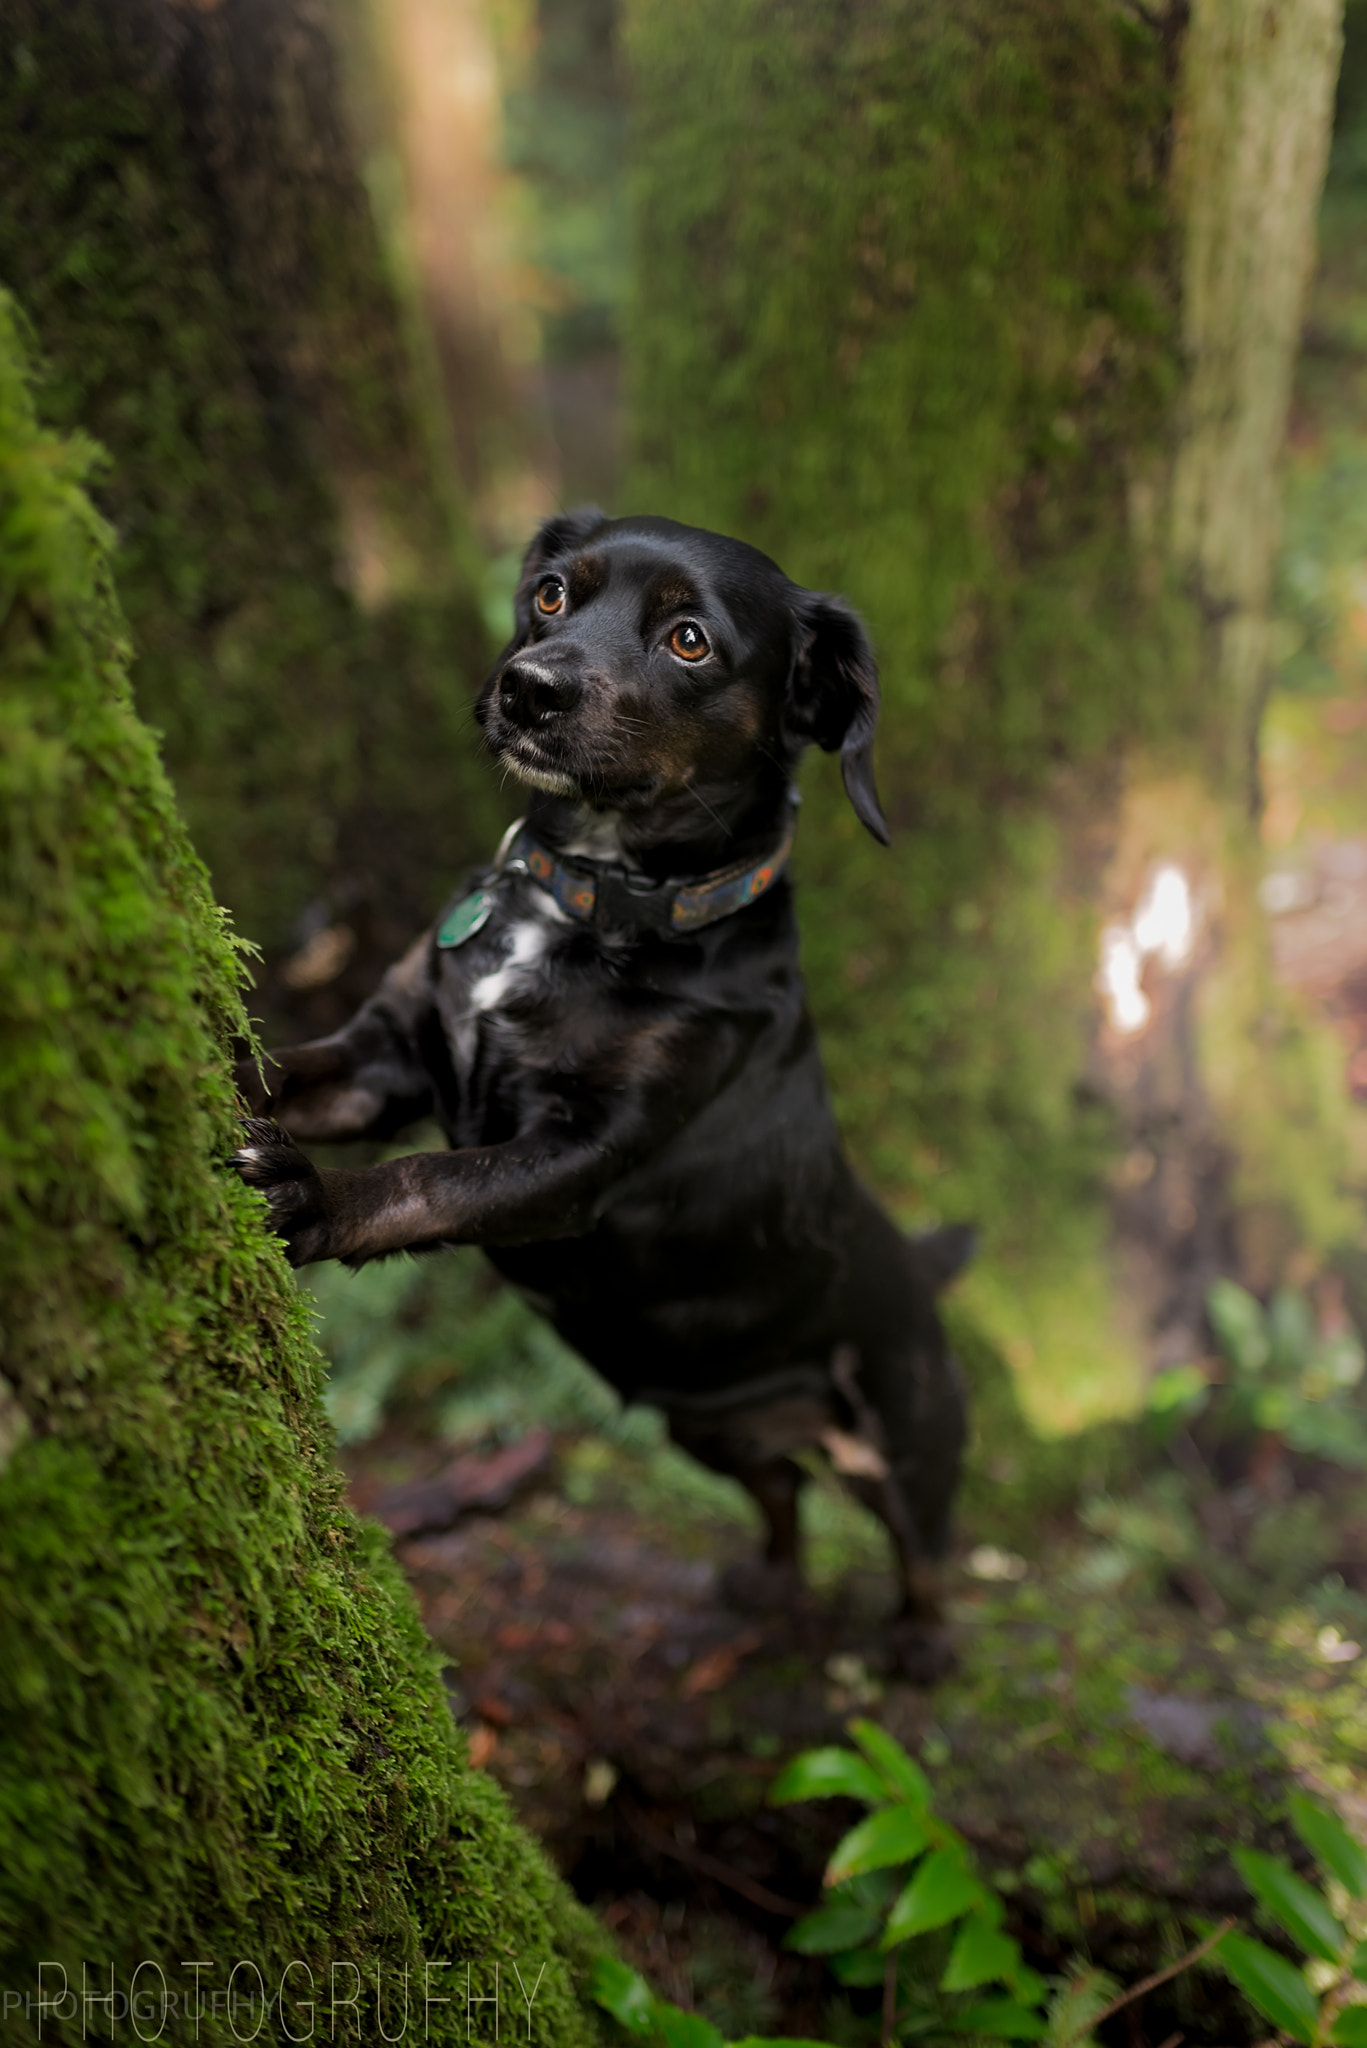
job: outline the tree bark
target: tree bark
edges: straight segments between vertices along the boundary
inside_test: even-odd
[[[1021,1373],[1034,1414],[1058,1428],[1136,1399],[1141,1365],[1201,1355],[1205,1285],[1221,1270],[1268,1285],[1306,1245],[1321,1252],[1349,1227],[1341,1112],[1314,1031],[1271,984],[1257,908],[1247,765],[1263,678],[1269,570],[1277,539],[1278,461],[1330,120],[1339,26],[1333,0],[1203,0],[1165,13],[1072,0],[976,0],[951,11],[922,0],[701,0],[682,21],[659,0],[628,0],[627,44],[635,91],[635,281],[626,341],[635,451],[632,504],[745,535],[802,582],[845,590],[871,621],[886,689],[878,762],[896,838],[891,858],[863,842],[828,773],[811,774],[799,861],[809,973],[846,1122],[864,1160],[910,1215],[977,1218],[987,1247],[968,1298]],[[1122,935],[1165,864],[1181,868],[1195,928],[1181,965],[1143,959],[1142,1026],[1107,1024],[1094,985],[1103,923]]]
[[[338,2022],[377,2036],[492,2041],[526,2029],[516,1970],[535,2001],[532,2038],[570,2045],[600,2038],[579,1987],[601,1937],[514,1823],[498,1789],[468,1765],[412,1603],[378,1533],[347,1511],[319,1401],[320,1369],[304,1310],[256,1200],[222,1167],[236,1130],[227,1045],[243,1025],[239,961],[127,688],[128,638],[110,593],[108,535],[82,491],[91,451],[37,426],[8,298],[0,299],[0,671],[0,950],[0,1251],[5,1309],[0,1409],[0,1952],[11,2039],[127,2038],[131,1992],[142,2038],[191,2038],[228,2038],[297,2039]]]
[[[1174,184],[1183,220],[1182,323],[1185,386],[1172,485],[1172,553],[1194,579],[1216,627],[1214,682],[1229,704],[1227,724],[1234,761],[1240,769],[1256,755],[1256,728],[1267,676],[1266,619],[1270,579],[1280,531],[1281,455],[1295,359],[1313,262],[1315,214],[1327,162],[1341,35],[1342,0],[1308,0],[1274,9],[1244,0],[1203,0],[1194,8],[1183,54]]]

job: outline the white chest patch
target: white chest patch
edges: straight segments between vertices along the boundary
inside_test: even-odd
[[[556,926],[569,922],[553,900],[547,897],[537,905],[536,913],[511,927],[506,936],[506,957],[501,966],[477,980],[469,989],[468,1008],[473,1013],[488,1013],[496,1010],[534,976],[546,952]]]

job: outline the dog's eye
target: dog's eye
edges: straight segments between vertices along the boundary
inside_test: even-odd
[[[558,577],[553,576],[544,580],[538,588],[536,595],[537,608],[543,615],[552,616],[564,611],[566,600],[566,588],[564,582]]]
[[[680,658],[689,662],[699,661],[711,651],[706,636],[695,622],[686,621],[675,628],[670,638],[670,648]]]

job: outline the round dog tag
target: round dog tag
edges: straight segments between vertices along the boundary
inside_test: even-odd
[[[443,950],[460,946],[479,931],[489,919],[495,903],[492,893],[483,889],[477,889],[462,899],[448,912],[437,933],[437,946]]]

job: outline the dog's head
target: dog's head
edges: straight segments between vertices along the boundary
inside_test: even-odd
[[[795,586],[769,558],[743,542],[655,517],[610,520],[593,508],[549,519],[527,553],[515,602],[516,630],[481,691],[476,711],[491,752],[526,782],[558,795],[636,815],[691,800],[729,823],[766,791],[783,792],[801,749],[810,742],[840,753],[844,784],[857,815],[876,839],[888,840],[873,775],[872,748],[879,699],[876,667],[864,627],[842,601]]]

